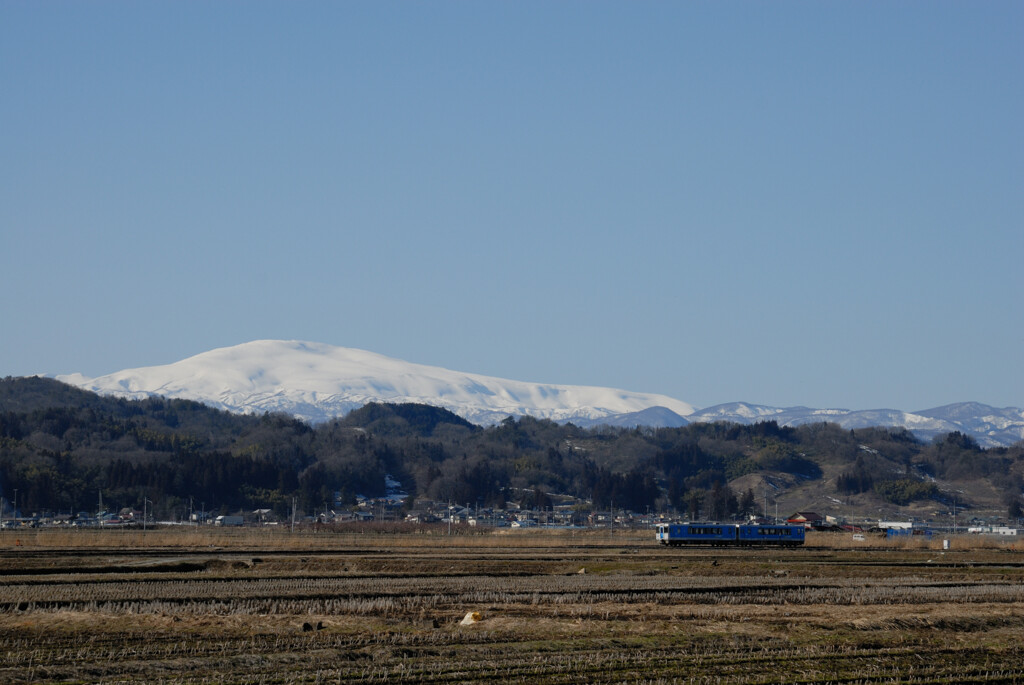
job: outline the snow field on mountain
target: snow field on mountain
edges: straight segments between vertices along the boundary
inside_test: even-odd
[[[482,416],[530,415],[558,420],[579,417],[593,418],[637,411],[653,406],[664,406],[681,415],[693,413],[693,406],[666,396],[597,387],[529,383],[460,372],[393,359],[367,351],[299,341],[258,341],[203,353],[169,365],[126,370],[93,379],[72,375],[57,378],[97,392],[132,397],[155,395],[199,400],[235,411],[287,411],[314,421],[324,420],[371,401],[396,402],[417,402],[442,406],[470,420]]]
[[[403,361],[363,350],[302,341],[262,340],[208,351],[169,365],[130,369],[92,379],[74,373],[56,379],[103,394],[139,399],[155,395],[200,401],[225,410],[244,413],[284,412],[315,424],[332,419],[371,402],[419,403],[442,407],[474,423],[487,426],[511,416],[530,416],[591,426],[601,424],[675,426],[696,422],[727,421],[747,423],[773,419],[783,426],[828,421],[849,429],[877,426],[906,428],[925,441],[956,430],[972,435],[983,446],[1009,445],[1024,438],[1024,411],[1014,407],[998,409],[972,401],[912,413],[894,409],[852,410],[835,408],[817,409],[800,406],[784,408],[736,402],[696,410],[691,404],[663,395],[600,387],[532,383],[461,372]]]

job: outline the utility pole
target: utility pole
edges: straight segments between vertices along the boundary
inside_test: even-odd
[[[291,533],[294,533],[295,523],[296,503],[296,499],[293,495],[291,521]]]

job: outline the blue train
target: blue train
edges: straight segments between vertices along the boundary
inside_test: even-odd
[[[804,544],[805,528],[799,525],[767,524],[684,523],[681,524],[658,524],[656,531],[656,539],[662,544],[671,546],[684,545],[737,546],[796,546]]]

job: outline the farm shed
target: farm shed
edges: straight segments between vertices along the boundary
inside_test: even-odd
[[[973,534],[983,534],[1007,536],[1017,536],[1021,533],[1019,529],[1006,526],[976,526],[968,528],[968,533]]]
[[[894,529],[903,530],[911,530],[914,526],[912,521],[887,521],[879,520],[877,527],[881,530],[890,530]]]

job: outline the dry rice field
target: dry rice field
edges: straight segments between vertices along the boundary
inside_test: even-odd
[[[184,529],[147,531],[6,531],[0,534],[0,682],[119,683],[515,683],[920,683],[1024,682],[1024,547],[961,537],[945,552],[939,540],[893,544],[877,539],[855,545],[844,536],[816,535],[801,549],[665,549],[655,544],[652,532],[526,531],[447,536],[441,531],[309,531]]]

